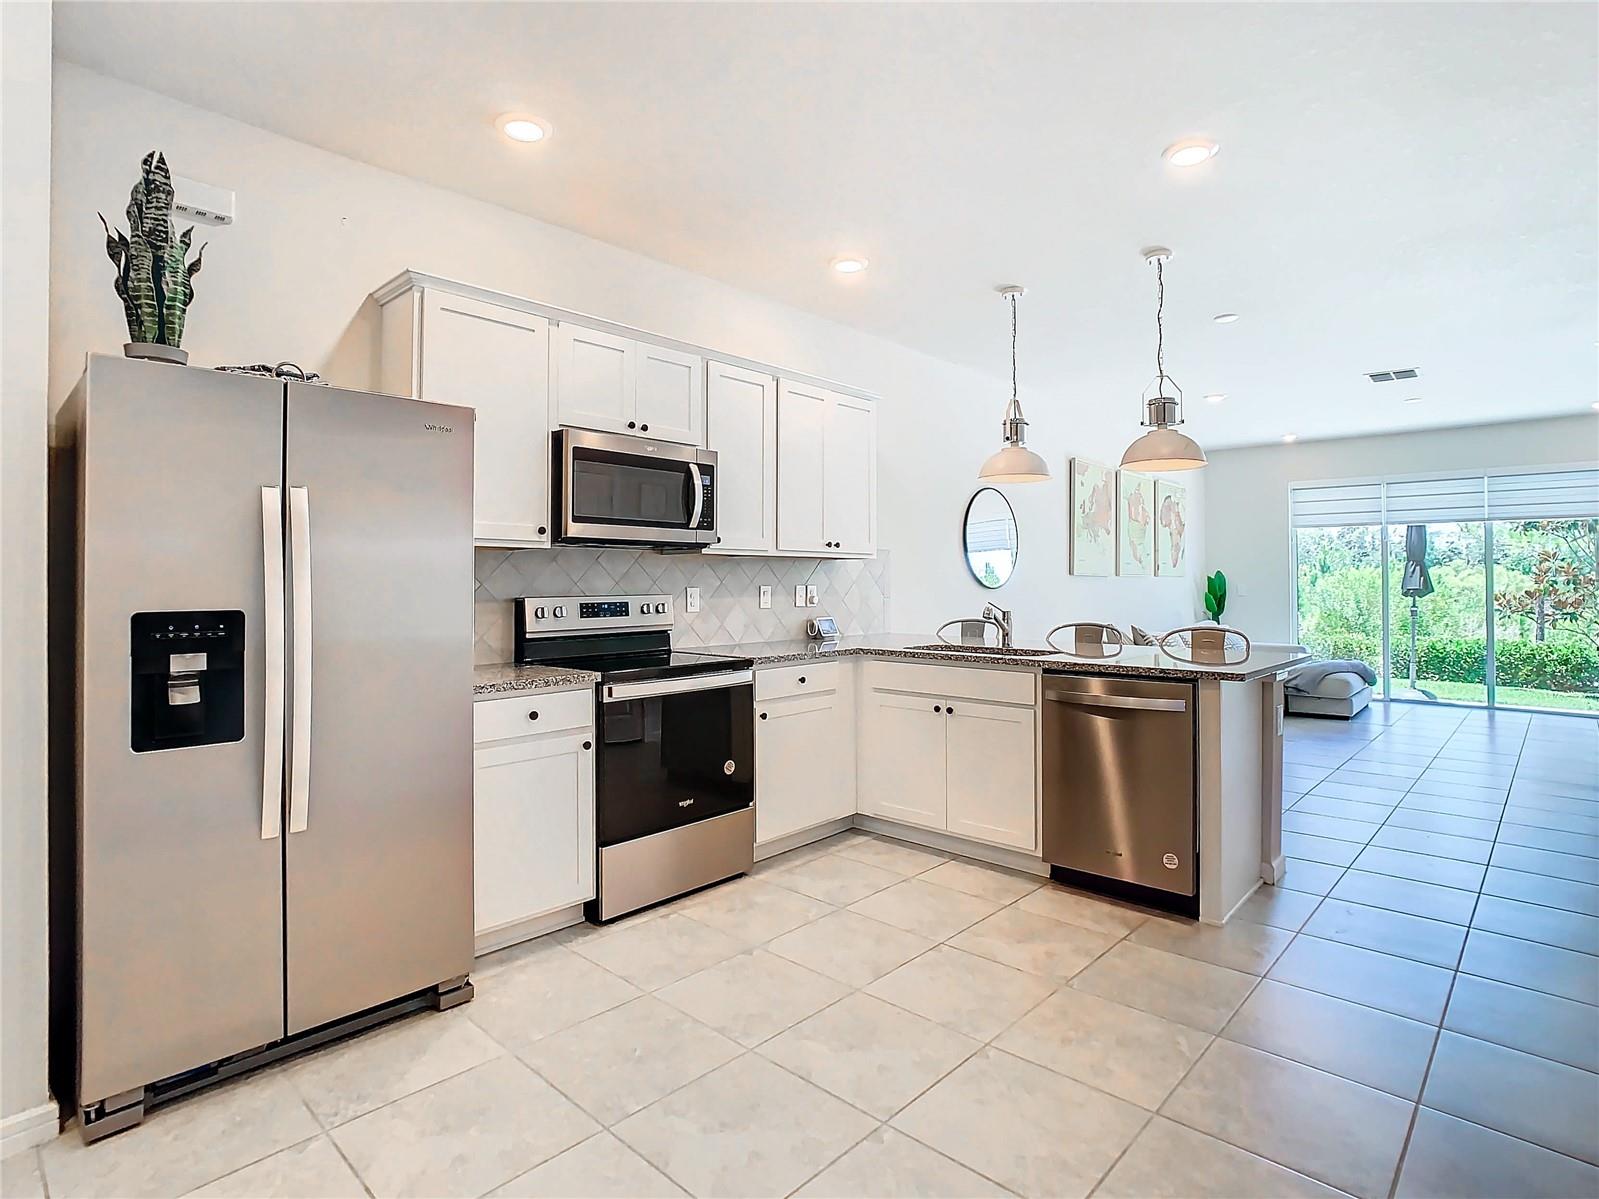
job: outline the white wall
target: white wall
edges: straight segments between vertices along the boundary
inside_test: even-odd
[[[1134,398],[1025,397],[1034,447],[1047,456],[1057,476],[1050,484],[1008,487],[1020,521],[1023,558],[1011,585],[987,594],[966,574],[959,550],[959,524],[981,460],[996,446],[1009,381],[984,376],[561,229],[309,147],[60,62],[56,73],[55,110],[60,137],[53,164],[51,395],[59,404],[81,371],[85,350],[117,352],[125,337],[95,210],[120,214],[143,152],[160,147],[177,173],[237,190],[237,225],[196,235],[210,240],[184,340],[194,363],[297,361],[346,386],[375,386],[376,323],[368,292],[406,267],[442,274],[870,389],[883,397],[879,424],[880,542],[894,553],[892,625],[907,631],[930,631],[949,617],[976,613],[987,595],[1017,610],[1020,632],[1035,637],[1063,619],[1097,617],[1169,627],[1196,615],[1193,580],[1073,579],[1066,566],[1066,457],[1077,453],[1113,463],[1138,430]],[[1191,479],[1191,564],[1202,563],[1202,487]],[[994,301],[995,370],[1008,370],[1006,312]],[[1021,344],[1054,334],[1025,326]]]
[[[1599,417],[1576,416],[1440,430],[1218,451],[1210,455],[1206,494],[1204,571],[1223,570],[1230,581],[1227,620],[1262,640],[1283,640],[1291,635],[1293,605],[1288,514],[1289,487],[1302,482],[1591,462],[1599,457]]]
[[[5,549],[0,558],[0,944],[0,1118],[1,1150],[17,1148],[33,1133],[49,1131],[45,1044],[47,1013],[46,937],[45,552],[47,373],[47,290],[50,158],[51,12],[49,3],[0,3],[0,229],[0,274],[4,280],[0,299],[0,519]]]

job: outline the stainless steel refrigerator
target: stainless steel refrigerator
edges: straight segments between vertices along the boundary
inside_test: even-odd
[[[54,795],[57,1096],[74,1095],[88,1140],[138,1121],[148,1104],[416,1006],[450,1006],[469,997],[473,940],[471,706],[473,413],[466,409],[260,377],[93,355],[60,420],[56,528],[68,551],[57,577],[58,675],[73,691],[58,704],[62,762],[74,777]]]

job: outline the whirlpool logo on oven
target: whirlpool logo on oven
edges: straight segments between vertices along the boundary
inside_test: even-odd
[[[678,806],[681,808],[687,808],[696,802],[694,797],[689,798],[678,801]]]

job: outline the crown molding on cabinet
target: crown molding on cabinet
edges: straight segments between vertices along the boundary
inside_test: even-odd
[[[407,269],[374,290],[370,295],[381,306],[413,289],[428,288],[446,291],[456,295],[540,316],[555,323],[566,320],[623,337],[814,386],[874,403],[880,398],[877,394],[816,375],[771,364],[672,338],[602,318],[441,276]]]

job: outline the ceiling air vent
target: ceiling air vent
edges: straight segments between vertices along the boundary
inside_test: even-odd
[[[1416,379],[1419,375],[1419,371],[1415,368],[1402,368],[1398,369],[1373,372],[1367,372],[1367,378],[1374,383],[1382,383]]]

